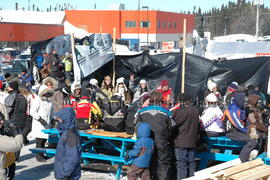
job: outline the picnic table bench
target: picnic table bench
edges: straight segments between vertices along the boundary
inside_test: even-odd
[[[126,160],[125,157],[128,145],[133,145],[136,141],[136,140],[129,138],[112,137],[97,135],[90,134],[85,131],[80,131],[80,136],[84,139],[82,143],[82,152],[81,157],[85,165],[89,164],[89,160],[92,159],[107,161],[110,161],[112,165],[118,165],[115,177],[115,179],[119,180],[122,170],[122,165],[127,165],[131,164],[131,160]],[[55,144],[60,136],[59,133],[57,129],[47,129],[42,131],[46,134],[49,134],[49,139],[48,141]],[[40,152],[44,153],[49,156],[54,156],[56,152],[56,149],[42,148],[37,148],[33,149],[30,149],[31,152],[36,153],[40,153]],[[97,149],[108,149],[114,151],[114,155],[99,154]],[[94,144],[95,142],[96,144],[97,140],[99,145]]]
[[[210,160],[220,161],[224,162],[236,159],[239,157],[239,153],[241,150],[245,143],[236,141],[234,141],[225,136],[220,136],[222,137],[203,137],[203,142],[207,144],[207,151],[205,152],[197,152],[195,156],[197,157],[195,158],[200,158],[201,160],[198,168],[199,170],[207,168],[209,159]],[[218,150],[218,152],[213,152],[213,150]]]

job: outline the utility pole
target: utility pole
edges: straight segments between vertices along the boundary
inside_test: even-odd
[[[264,0],[254,0],[254,5],[257,5],[257,9],[256,24],[256,37],[258,40],[259,32],[259,19],[260,13],[259,15],[260,6],[264,4]]]
[[[140,0],[138,0],[138,51],[140,51]]]
[[[30,11],[30,0],[28,0],[28,11]]]

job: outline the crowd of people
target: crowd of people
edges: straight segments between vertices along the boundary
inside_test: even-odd
[[[168,180],[172,178],[175,167],[177,179],[183,179],[194,175],[196,168],[195,155],[196,147],[201,146],[200,139],[204,136],[226,136],[233,140],[246,142],[240,154],[242,163],[253,159],[264,149],[267,126],[265,120],[267,116],[267,103],[265,95],[252,85],[246,87],[235,82],[230,83],[224,96],[219,93],[217,84],[209,79],[208,84],[208,89],[205,95],[204,107],[195,106],[194,99],[186,93],[175,96],[168,80],[162,80],[156,89],[150,89],[145,79],[139,79],[137,86],[133,73],[128,79],[121,77],[116,80],[115,87],[110,75],[104,76],[102,83],[93,78],[85,85],[73,83],[72,64],[71,54],[67,53],[61,59],[57,55],[55,50],[41,61],[37,57],[32,71],[23,70],[20,76],[5,74],[6,86],[1,87],[3,92],[8,94],[0,108],[0,125],[1,131],[0,142],[8,142],[12,148],[6,146],[2,151],[0,147],[1,156],[6,160],[9,155],[5,152],[14,152],[15,160],[4,166],[0,171],[0,179],[13,178],[15,174],[15,161],[19,159],[19,152],[23,143],[28,144],[27,136],[31,131],[31,136],[35,138],[36,148],[44,148],[49,137],[41,131],[50,128],[58,128],[61,133],[61,137],[56,148],[54,143],[47,146],[58,149],[55,160],[55,178],[60,179],[80,179],[80,164],[81,142],[77,130],[98,129],[115,132],[126,132],[132,135],[137,133],[137,140],[133,149],[128,152],[126,158],[133,159],[133,164],[128,173],[128,178],[132,180],[140,177],[144,180],[151,179]],[[35,155],[38,162],[45,162],[48,157],[41,152]],[[0,164],[7,164],[3,159]]]

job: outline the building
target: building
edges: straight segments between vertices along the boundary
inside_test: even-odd
[[[194,23],[194,15],[150,10],[143,9],[139,11],[121,10],[69,10],[58,12],[44,12],[22,11],[10,11],[4,10],[0,11],[0,42],[31,42],[42,41],[71,31],[70,26],[66,27],[65,24],[68,24],[80,30],[84,30],[89,33],[108,33],[113,34],[113,28],[116,27],[116,38],[127,40],[135,46],[143,46],[147,44],[156,48],[161,48],[163,42],[174,42],[176,48],[181,35],[183,37],[183,22],[185,18],[187,21],[187,42],[191,44],[192,33],[195,26]],[[123,10],[123,4],[118,7]]]
[[[17,10],[19,11],[11,10],[0,10],[0,47],[5,45],[15,47],[29,46],[30,41],[31,43],[45,40],[59,35],[64,34],[64,28],[63,24],[65,16],[65,12],[41,12],[25,11]]]
[[[89,32],[94,33],[109,33],[113,34],[113,28],[116,27],[116,38],[127,40],[131,42],[136,43],[140,42],[140,45],[147,45],[147,38],[148,40],[148,44],[157,48],[161,48],[162,42],[173,41],[176,47],[181,36],[183,36],[183,22],[185,18],[187,21],[187,30],[186,28],[187,36],[187,42],[191,43],[193,29],[195,28],[194,15],[188,14],[184,14],[168,12],[149,10],[132,11],[124,10],[126,11],[114,10],[66,10],[66,20],[75,26],[83,29]]]

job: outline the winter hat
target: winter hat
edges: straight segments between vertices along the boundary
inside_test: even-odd
[[[211,92],[215,86],[216,88],[217,86],[217,84],[211,80],[209,78],[207,85],[208,88]]]
[[[245,94],[243,93],[237,93],[235,94],[234,94],[233,98],[237,105],[241,108],[243,108],[245,103]]]
[[[14,90],[18,90],[18,86],[19,86],[17,81],[15,81],[8,83],[8,86]]]
[[[248,104],[253,105],[251,106],[256,106],[260,98],[261,97],[255,94],[250,94],[248,97]]]
[[[233,84],[237,86],[239,86],[238,82],[235,81],[230,84]]]
[[[96,79],[92,78],[90,81],[90,84],[94,86],[98,87],[98,81]]]
[[[74,93],[76,89],[81,89],[81,85],[79,84],[72,84],[71,87],[71,92]]]
[[[160,83],[161,88],[162,87],[167,86],[169,86],[169,84],[168,80],[162,80]]]
[[[125,78],[121,77],[119,78],[118,78],[116,82],[117,82],[117,85],[121,83],[124,83],[124,79]]]
[[[67,53],[66,51],[65,56],[69,56],[70,55],[68,51]]]
[[[228,87],[227,91],[232,93],[237,91],[238,90],[238,86],[235,84],[231,83]]]
[[[206,96],[206,101],[209,102],[213,102],[214,103],[218,101],[218,100],[217,96],[213,93],[210,93],[210,94]]]
[[[147,81],[144,79],[140,80],[140,83],[138,84],[143,84],[143,83],[147,84]]]

